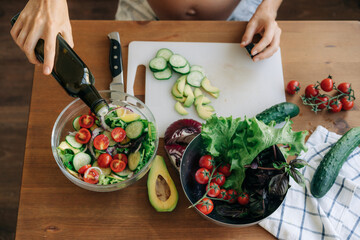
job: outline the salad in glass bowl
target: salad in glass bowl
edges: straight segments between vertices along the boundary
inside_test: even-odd
[[[156,125],[154,118],[149,109],[141,101],[134,97],[125,93],[107,91],[99,92],[109,105],[109,112],[103,117],[97,117],[78,99],[69,104],[62,112],[59,116],[53,128],[52,141],[52,146],[54,157],[60,168],[67,178],[77,185],[86,189],[96,191],[113,191],[126,187],[142,177],[149,169],[156,152],[158,145],[158,139]]]

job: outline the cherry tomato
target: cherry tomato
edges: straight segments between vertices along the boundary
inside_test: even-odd
[[[226,164],[219,166],[217,170],[218,170],[218,172],[222,173],[227,177],[231,175],[230,166],[230,164]]]
[[[111,160],[110,167],[112,170],[112,171],[116,172],[120,172],[124,170],[126,166],[126,163],[125,162],[121,160],[116,159],[112,161]]]
[[[332,78],[329,74],[328,78],[322,80],[320,84],[322,90],[326,91],[324,92],[330,92],[333,88],[333,84],[334,86]]]
[[[315,84],[311,84],[307,86],[305,90],[305,96],[308,98],[314,97],[318,95],[319,94],[319,90],[313,85]]]
[[[97,162],[99,166],[99,167],[103,168],[107,168],[109,167],[112,160],[113,160],[110,154],[107,153],[103,153],[98,157]]]
[[[195,175],[195,177],[196,181],[200,184],[207,184],[209,180],[210,174],[209,170],[208,170],[205,168],[202,168],[198,169]]]
[[[89,128],[93,126],[95,121],[94,119],[95,118],[89,115],[86,114],[82,115],[79,119],[79,123],[82,128]]]
[[[127,165],[128,161],[128,159],[126,155],[122,153],[118,154],[115,154],[113,157],[114,161],[115,159],[124,161]]]
[[[220,189],[219,195],[216,197],[221,199],[228,200],[229,199],[229,195],[228,195],[226,190],[224,189]]]
[[[237,201],[238,196],[237,192],[235,190],[231,189],[230,188],[227,192],[227,193],[229,196],[229,203],[235,203],[236,199]]]
[[[329,98],[327,96],[323,95],[322,96],[318,96],[317,99],[316,101],[315,99],[315,102],[316,104],[321,103],[323,104],[318,105],[318,109],[323,109],[327,107],[329,103],[328,102]]]
[[[350,94],[348,93],[350,93],[351,85],[351,84],[344,82],[345,83],[340,83],[338,86],[338,90],[342,93]]]
[[[111,136],[115,142],[121,142],[125,139],[126,135],[126,133],[124,129],[120,127],[118,127],[114,128],[111,132]]]
[[[201,212],[206,215],[210,214],[212,211],[214,207],[214,205],[211,199],[207,198],[204,198],[201,202],[196,205],[196,208]]]
[[[210,197],[216,197],[218,196],[220,192],[220,188],[219,185],[213,182],[211,182],[207,187],[206,185],[206,191],[208,191],[207,195]],[[210,189],[208,192],[209,187],[208,189],[208,187],[209,185]]]
[[[286,90],[288,93],[292,95],[296,93],[300,90],[300,84],[299,82],[295,80],[291,80],[288,84]]]
[[[94,184],[98,183],[99,179],[99,173],[94,169],[90,169],[84,177],[84,181],[88,183]]]
[[[91,134],[89,130],[85,128],[81,128],[76,134],[75,136],[75,140],[80,143],[84,144],[88,143],[91,137]]]
[[[212,156],[208,155],[205,155],[201,157],[199,161],[199,166],[207,169],[210,171],[212,170],[215,165],[215,162]]]
[[[78,170],[78,173],[83,174],[87,171],[86,170],[90,168],[91,166],[92,165],[88,164],[83,166]]]
[[[241,205],[245,205],[249,203],[249,197],[247,193],[243,192],[244,193],[240,193],[237,200],[239,201],[237,202]]]
[[[342,104],[342,109],[347,111],[348,110],[352,109],[354,105],[354,102],[353,101],[349,101],[348,97],[342,97],[344,98],[340,98],[342,99],[340,100]]]
[[[341,102],[336,100],[337,99],[333,99],[332,101],[331,99],[330,106],[330,111],[336,113],[336,112],[340,112],[342,108],[342,104]]]
[[[109,145],[109,141],[108,137],[103,134],[99,134],[101,135],[96,136],[93,142],[95,148],[99,150],[103,150],[107,149]]]
[[[226,179],[224,174],[219,172],[217,172],[213,175],[213,179],[210,181],[216,183],[217,185],[221,187],[222,186],[224,185]]]

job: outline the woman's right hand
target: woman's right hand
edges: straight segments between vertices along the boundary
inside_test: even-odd
[[[67,43],[72,47],[74,46],[67,4],[66,0],[30,0],[22,11],[10,32],[12,37],[16,43],[25,53],[30,63],[36,64],[40,64],[35,55],[34,49],[39,39],[44,39],[44,56],[43,73],[48,76],[52,71],[54,63],[56,40],[57,33],[60,33]]]

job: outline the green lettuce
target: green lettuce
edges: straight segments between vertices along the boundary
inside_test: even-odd
[[[308,133],[307,131],[293,132],[291,126],[293,122],[286,118],[285,125],[281,128],[274,128],[275,122],[273,122],[268,125],[254,118],[246,118],[242,120],[239,118],[234,119],[231,117],[226,118],[213,115],[203,126],[201,134],[206,150],[213,156],[221,162],[230,163],[232,174],[226,180],[224,188],[232,188],[241,192],[243,182],[245,177],[245,165],[249,165],[258,154],[272,145],[279,144],[290,146],[286,148],[281,148],[285,158],[291,155],[298,155],[302,150],[306,152],[305,139]]]

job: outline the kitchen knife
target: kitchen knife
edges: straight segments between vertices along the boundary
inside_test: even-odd
[[[109,57],[110,69],[113,80],[110,84],[110,90],[124,92],[123,72],[122,59],[121,46],[120,41],[120,37],[118,32],[112,32],[108,34],[108,36],[110,40],[110,52]]]

